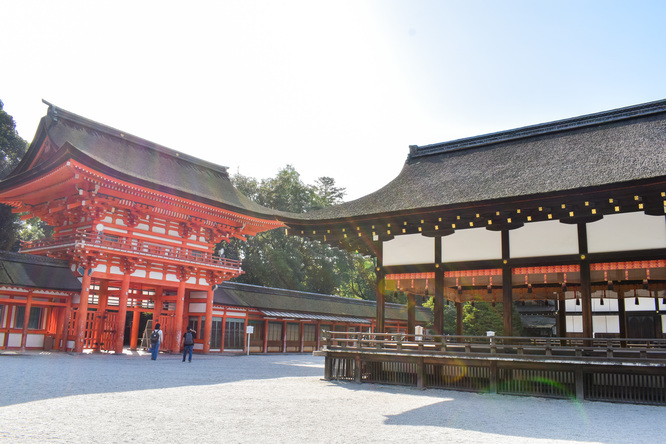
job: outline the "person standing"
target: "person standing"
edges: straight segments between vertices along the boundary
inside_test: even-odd
[[[188,361],[191,363],[192,359],[193,348],[194,342],[194,336],[197,332],[190,327],[189,325],[186,332],[183,336],[183,357],[182,362],[185,362],[186,358],[189,355]]]
[[[153,331],[151,334],[151,359],[156,361],[160,346],[163,341],[163,333],[160,327],[161,327],[160,323],[156,323]]]

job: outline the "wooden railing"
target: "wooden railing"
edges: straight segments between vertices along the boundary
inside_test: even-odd
[[[364,351],[382,350],[400,353],[433,354],[448,355],[453,354],[488,355],[504,354],[530,356],[627,358],[634,359],[666,359],[666,339],[629,338],[625,339],[611,338],[575,338],[541,337],[487,336],[425,335],[418,335],[398,333],[366,333],[329,331],[324,333],[324,348],[331,350]]]
[[[362,333],[356,332],[325,332],[322,350],[316,353],[325,355],[325,379],[413,386],[420,388],[433,388],[586,400],[666,405],[666,339],[549,338],[487,336],[454,336]]]
[[[176,246],[158,245],[154,242],[135,238],[130,238],[102,233],[77,233],[77,234],[26,243],[21,247],[21,252],[28,253],[39,253],[48,250],[57,250],[71,248],[87,248],[118,252],[125,255],[155,257],[162,259],[170,259],[176,261],[191,262],[218,268],[239,269],[241,265],[240,261],[220,257],[209,253]]]

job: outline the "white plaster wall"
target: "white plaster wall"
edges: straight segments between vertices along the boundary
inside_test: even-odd
[[[576,299],[569,299],[565,300],[565,308],[567,313],[581,313],[582,311],[582,305],[576,305],[575,300]]]
[[[458,230],[448,236],[442,237],[442,262],[465,261],[478,260],[501,259],[501,233],[487,230],[484,228]]]
[[[656,311],[655,298],[642,297],[638,297],[639,304],[635,304],[635,297],[630,297],[625,299],[625,309],[627,312],[634,311]]]
[[[44,335],[42,334],[27,334],[26,343],[26,347],[43,347],[44,343]]]
[[[615,333],[619,334],[620,330],[619,315],[608,315],[606,316],[592,316],[593,332],[594,334],[599,333]]]
[[[190,299],[206,299],[207,297],[207,292],[199,291],[193,291],[188,295],[190,295]]]
[[[9,335],[7,345],[9,347],[20,347],[21,335],[20,333],[9,333]]]
[[[435,252],[434,247],[434,238],[425,237],[419,234],[410,234],[408,235],[398,235],[393,239],[383,243],[383,265],[426,264],[424,263],[433,264]]]
[[[666,248],[666,218],[662,216],[649,216],[641,212],[635,212],[605,216],[602,220],[587,225],[588,249],[589,253],[647,249]]]
[[[130,276],[145,278],[146,276],[146,270],[144,270],[140,269],[142,270],[137,270]]]
[[[618,299],[612,299],[604,298],[604,305],[600,305],[600,299],[592,299],[592,308],[593,312],[618,312]]]
[[[206,309],[206,304],[204,303],[190,303],[189,306],[189,312],[192,313],[205,313]]]
[[[571,254],[578,254],[578,234],[576,225],[563,224],[558,221],[545,221],[528,223],[524,226],[518,229],[509,231],[510,247],[510,257],[528,257]]]
[[[567,316],[566,319],[566,331],[572,333],[582,333],[582,316]]]

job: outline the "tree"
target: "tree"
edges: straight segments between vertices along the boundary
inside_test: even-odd
[[[280,229],[262,233],[243,242],[236,240],[221,243],[226,257],[241,260],[245,271],[236,281],[250,284],[367,299],[374,299],[374,263],[368,258],[331,247],[327,244],[303,238],[286,235],[284,231]],[[256,202],[269,208],[297,213],[308,212],[340,202],[346,189],[335,186],[334,178],[320,177],[313,186],[302,183],[299,173],[290,164],[278,171],[275,177],[259,181],[239,174],[232,177],[232,182],[237,189]]]
[[[503,308],[502,303],[497,303],[494,307],[491,303],[481,302],[475,302],[475,304],[465,303],[463,307],[463,335],[485,336],[487,331],[493,331],[499,336],[504,335],[503,312]],[[455,304],[445,305],[443,309],[443,334],[456,335],[456,314],[457,312]],[[513,305],[512,321],[513,335],[518,336],[522,334],[522,324],[520,316],[515,305]],[[434,311],[434,299],[432,296],[424,305]]]
[[[4,104],[0,99],[0,156],[3,160],[0,164],[0,180],[4,178],[11,173],[18,164],[25,153],[27,149],[27,142],[18,135],[13,117],[6,113],[3,108]],[[0,203],[0,250],[18,251],[19,245],[19,231],[22,226],[18,215],[13,214],[10,207]]]

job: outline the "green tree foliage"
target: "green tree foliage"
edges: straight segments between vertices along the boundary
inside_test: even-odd
[[[3,179],[13,171],[27,150],[27,142],[18,135],[13,117],[6,113],[3,108],[4,104],[0,100],[0,156],[2,160],[0,163],[0,179]],[[11,208],[5,205],[0,204],[0,250],[4,250],[17,251],[19,246],[19,231],[22,226],[19,216],[12,213]]]
[[[286,235],[284,230],[277,229],[259,234],[245,242],[234,240],[220,244],[226,257],[242,260],[245,273],[235,281],[251,284],[366,299],[374,299],[374,264],[372,260],[331,247],[325,243]],[[336,187],[333,179],[326,177],[319,178],[314,185],[307,185],[303,183],[298,172],[292,166],[288,165],[277,172],[275,177],[259,181],[240,174],[231,177],[235,188],[261,205],[278,210],[300,213],[315,210],[341,202],[345,192],[344,188]]]
[[[20,244],[19,240],[28,241],[39,239],[52,234],[53,230],[37,217],[22,222],[19,215],[13,214],[9,206],[0,204],[0,250],[18,251]],[[4,179],[15,169],[27,150],[28,143],[18,135],[14,119],[3,110],[4,104],[0,99],[0,157],[2,161],[0,165],[0,180]]]
[[[503,312],[503,303],[497,303],[494,307],[491,303],[481,302],[475,302],[474,306],[470,303],[465,303],[463,307],[463,334],[474,336],[485,336],[487,331],[493,331],[499,336],[504,335]],[[444,318],[443,333],[452,335],[456,335],[456,308],[454,303],[448,305],[444,304]],[[515,305],[513,305],[512,318],[513,335],[518,336],[523,334],[522,324],[520,316]],[[431,297],[424,305],[434,311],[434,298]]]

